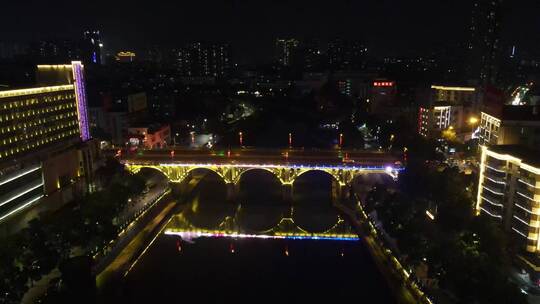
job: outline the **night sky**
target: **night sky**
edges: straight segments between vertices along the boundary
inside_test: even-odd
[[[231,42],[235,58],[259,59],[268,57],[272,52],[272,42],[275,37],[319,38],[324,42],[333,37],[340,37],[364,40],[374,53],[380,55],[426,55],[432,48],[458,44],[466,40],[466,30],[469,24],[471,0],[330,0],[326,1],[290,0],[232,0],[212,1],[208,0],[146,1],[144,6],[135,1],[105,1],[101,0],[85,1],[31,1],[3,1],[0,10],[0,39],[11,40],[25,40],[61,37],[73,37],[86,28],[96,28],[102,30],[107,53],[123,49],[141,50],[153,44],[171,46],[195,40]],[[506,0],[504,39],[533,55],[538,55],[540,48],[540,0]]]

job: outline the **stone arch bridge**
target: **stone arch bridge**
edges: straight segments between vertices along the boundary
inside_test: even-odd
[[[155,169],[161,172],[173,183],[183,183],[193,170],[200,169],[206,169],[214,172],[221,177],[227,185],[228,191],[228,198],[238,193],[238,185],[242,175],[251,170],[264,170],[272,173],[281,183],[284,188],[284,195],[291,194],[293,182],[300,176],[310,171],[322,171],[333,177],[340,186],[336,194],[340,197],[346,193],[355,177],[370,174],[387,174],[396,180],[402,168],[397,157],[383,153],[335,151],[315,151],[293,150],[278,151],[258,150],[248,150],[228,151],[226,157],[224,152],[194,150],[150,150],[138,155],[121,157],[121,161],[129,171],[136,173],[145,168]]]

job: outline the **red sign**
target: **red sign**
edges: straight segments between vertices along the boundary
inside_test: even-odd
[[[377,81],[373,83],[373,86],[378,87],[390,87],[394,86],[394,82],[384,81]]]

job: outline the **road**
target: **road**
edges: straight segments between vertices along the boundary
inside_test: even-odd
[[[118,219],[118,223],[128,224],[142,212],[146,209],[147,206],[151,203],[165,191],[168,187],[168,181],[163,175],[156,172],[151,172],[152,175],[147,179],[147,184],[151,184],[155,186],[150,188],[148,192],[132,199],[128,204],[124,210],[119,214]]]
[[[249,148],[243,149],[219,150],[188,149],[173,148],[165,150],[141,150],[137,151],[119,150],[115,151],[121,160],[128,162],[162,162],[174,162],[192,164],[208,163],[227,164],[250,163],[263,164],[306,165],[330,165],[349,166],[353,167],[358,166],[393,166],[402,158],[398,155],[393,155],[381,152],[371,152],[351,150],[314,150],[292,149],[270,150],[272,149],[253,149]]]

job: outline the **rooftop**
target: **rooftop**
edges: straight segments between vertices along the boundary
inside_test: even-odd
[[[540,169],[540,150],[538,150],[521,145],[495,145],[488,148],[489,150],[499,154],[506,154],[511,156],[517,158],[521,159],[521,161],[527,164],[535,167]]]
[[[486,107],[483,112],[502,120],[511,121],[540,121],[540,106],[533,106],[523,105],[519,106],[505,105],[493,107]]]

